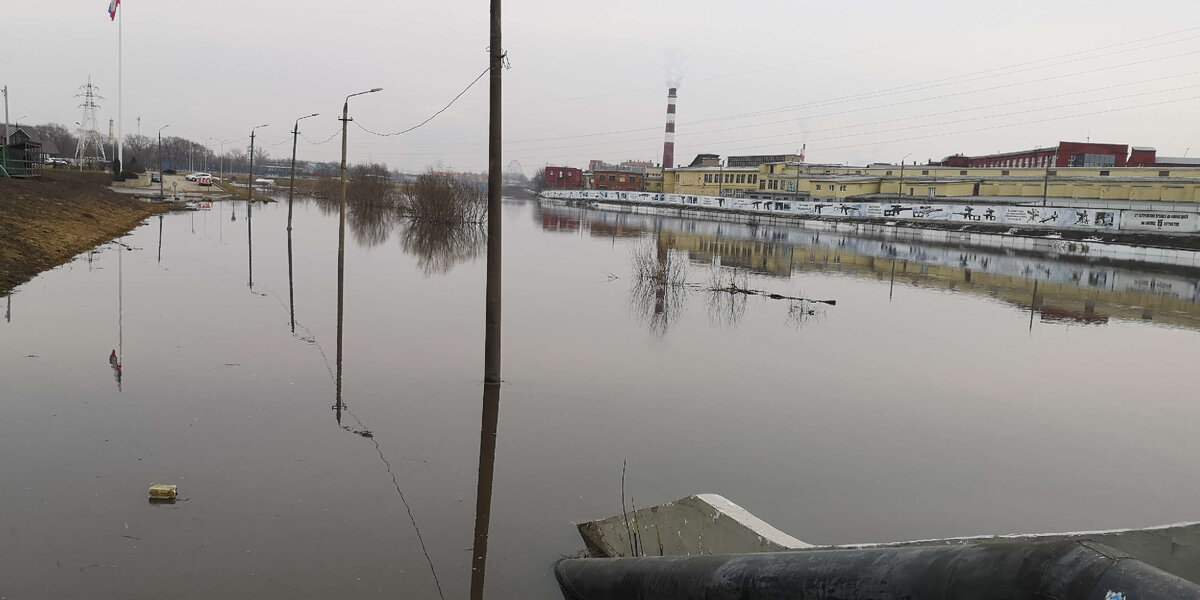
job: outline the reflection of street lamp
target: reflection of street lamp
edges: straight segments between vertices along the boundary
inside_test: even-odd
[[[898,196],[901,197],[903,196],[902,188],[903,184],[903,177],[905,164],[907,157],[911,156],[911,152],[907,154],[902,158],[901,163],[900,178],[898,184]]]
[[[158,161],[160,185],[160,198],[165,198],[165,193],[163,187],[163,182],[165,178],[162,166],[162,142],[161,133],[163,129],[169,127],[169,124],[163,126],[158,129]]]
[[[341,169],[338,252],[337,326],[336,371],[336,404],[337,418],[340,424],[342,402],[341,398],[342,378],[342,348],[344,260],[345,218],[346,213],[347,145],[348,101],[350,97],[381,91],[383,88],[374,88],[369,90],[348,95],[344,102],[342,122],[342,146]]]
[[[250,147],[248,185],[248,202],[252,202],[253,178],[254,143],[255,139],[255,131],[256,129],[268,126],[270,124],[263,124],[252,128],[250,136],[251,143]]]

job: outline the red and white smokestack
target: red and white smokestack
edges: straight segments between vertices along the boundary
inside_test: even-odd
[[[663,168],[673,168],[674,164],[674,151],[675,131],[677,88],[669,88],[664,146],[662,164]]]

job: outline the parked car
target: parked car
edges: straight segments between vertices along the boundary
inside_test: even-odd
[[[211,174],[202,172],[196,173],[191,173],[184,178],[188,181],[198,181],[198,179],[202,177],[206,177],[211,178]]]

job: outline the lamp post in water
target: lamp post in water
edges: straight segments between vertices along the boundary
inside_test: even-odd
[[[292,251],[292,225],[295,166],[299,120],[318,116],[318,112],[296,119],[293,130],[293,148],[289,188],[288,216],[287,225],[288,257],[289,283],[289,309],[292,334],[295,334],[294,303],[294,295]]]
[[[295,169],[298,135],[298,124],[300,120],[318,116],[318,112],[296,119],[293,131],[293,150],[292,155],[289,188],[288,216],[287,229],[290,233],[292,229],[292,208],[294,189]]]
[[[269,126],[269,124],[263,124],[252,128],[250,136],[249,172],[247,181],[248,185],[248,193],[247,198],[248,202],[252,202],[253,178],[254,145],[255,137],[255,130],[264,127]]]
[[[347,162],[347,124],[349,120],[348,113],[348,98],[381,91],[382,87],[368,90],[348,95],[344,101],[342,121],[342,139],[339,223],[338,256],[337,309],[336,377],[336,390],[335,407],[338,423],[341,419],[342,400],[343,318],[344,261],[346,202]]]
[[[158,141],[158,168],[160,183],[160,199],[165,198],[164,185],[163,187],[164,176],[162,164],[162,140],[161,133],[163,129],[169,127],[169,123],[159,128],[157,133]]]

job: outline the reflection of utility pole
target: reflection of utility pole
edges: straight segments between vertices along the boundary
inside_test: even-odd
[[[889,302],[893,299],[894,284],[896,265],[896,259],[893,255],[891,270],[891,275],[889,289]]]
[[[157,254],[157,261],[161,266],[162,233],[163,231],[163,215],[159,215],[159,234]]]
[[[502,72],[505,55],[501,41],[501,0],[490,0],[490,60],[489,131],[488,227],[486,267],[484,369],[484,387],[479,468],[470,589],[470,600],[483,599],[490,518],[490,510],[501,380],[501,304],[502,164],[501,138],[502,130]]]
[[[1038,282],[1035,278],[1034,284],[1033,291],[1031,299],[1030,318],[1029,325],[1029,330],[1031,333],[1033,322],[1035,309],[1037,304],[1037,296]]]
[[[6,322],[11,323],[11,292],[7,297],[6,317]]]

